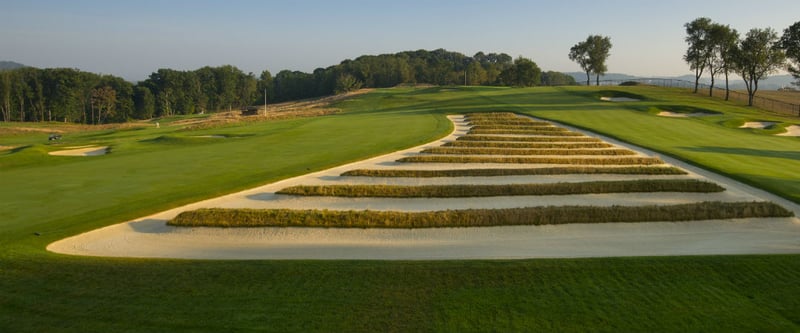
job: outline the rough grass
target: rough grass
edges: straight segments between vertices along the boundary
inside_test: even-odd
[[[596,158],[588,157],[573,157],[569,158],[553,157],[525,157],[483,156],[434,155],[421,155],[419,156],[411,156],[398,159],[397,162],[418,163],[504,163],[527,164],[553,164],[576,165],[650,165],[663,164],[663,161],[658,158],[652,157],[600,157]]]
[[[602,140],[598,138],[588,137],[540,137],[508,136],[474,135],[464,135],[456,139],[460,141],[491,141],[514,142],[602,142]]]
[[[305,210],[273,209],[233,209],[211,208],[183,212],[168,222],[168,225],[184,227],[310,227],[363,228],[423,228],[446,227],[478,227],[512,225],[543,225],[575,223],[646,222],[663,221],[667,222],[764,217],[789,217],[794,215],[782,207],[770,202],[702,202],[698,203],[658,206],[618,206],[606,207],[584,206],[557,206],[502,209],[481,209],[422,212]]]
[[[391,177],[408,177],[412,178],[435,177],[474,177],[497,176],[543,175],[584,174],[619,174],[642,175],[684,175],[688,173],[676,167],[656,166],[647,167],[641,166],[619,167],[598,167],[586,166],[584,167],[561,167],[533,168],[468,169],[434,170],[381,169],[360,169],[345,171],[341,176]]]
[[[463,148],[441,147],[436,147],[423,150],[421,153],[432,154],[461,155],[552,155],[559,156],[582,155],[622,156],[636,155],[636,153],[627,149],[536,149],[495,148]]]
[[[451,197],[519,196],[524,195],[568,195],[598,193],[687,192],[703,193],[722,192],[724,188],[714,183],[689,179],[658,179],[656,180],[602,181],[567,183],[523,184],[483,185],[436,185],[414,186],[392,185],[303,185],[288,187],[276,192],[276,194],[307,196],[367,197],[436,197],[440,198]]]
[[[535,121],[531,119],[527,118],[518,118],[518,120],[513,119],[505,120],[485,120],[487,119],[479,120],[469,119],[468,123],[471,125],[476,126],[493,125],[498,126],[529,126],[538,127],[549,126],[553,126],[553,124],[549,122],[541,121]]]
[[[577,149],[600,148],[610,148],[615,147],[609,143],[599,142],[572,143],[566,142],[506,142],[484,141],[454,141],[452,142],[448,142],[442,145],[444,147],[458,147],[481,148],[505,148],[528,149],[547,149],[551,148],[566,149]]]
[[[547,128],[543,127],[541,128],[519,129],[472,129],[467,133],[472,135],[487,134],[496,134],[519,135],[533,135],[556,136],[565,136],[569,137],[576,136],[584,136],[583,134],[576,132],[572,132],[562,128]]]
[[[470,129],[489,130],[535,130],[558,131],[567,131],[567,129],[559,127],[556,127],[551,124],[534,124],[536,125],[529,124],[507,125],[503,125],[492,123],[488,123],[484,124],[478,125],[473,125]]]

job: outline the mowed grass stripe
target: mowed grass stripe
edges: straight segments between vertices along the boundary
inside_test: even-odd
[[[625,156],[636,155],[636,153],[627,149],[526,149],[504,148],[463,148],[441,147],[427,148],[420,153],[431,154],[460,155],[543,155],[562,156],[585,155],[620,156]]]
[[[475,177],[498,176],[543,175],[584,174],[618,174],[641,175],[684,175],[688,173],[676,167],[653,166],[649,167],[642,166],[620,167],[595,167],[591,166],[579,167],[568,167],[531,168],[468,169],[436,170],[379,169],[360,169],[345,171],[341,176],[391,177],[427,178],[430,177]]]
[[[658,206],[620,206],[606,207],[584,206],[559,206],[495,209],[452,210],[428,212],[362,211],[301,210],[279,209],[235,209],[209,208],[183,212],[166,224],[181,227],[293,227],[358,228],[425,228],[448,227],[475,227],[521,225],[545,225],[577,223],[646,222],[661,222],[696,221],[700,220],[775,217],[792,217],[793,213],[771,202],[703,202],[699,203]]]
[[[488,141],[511,142],[602,142],[602,139],[591,137],[552,137],[514,136],[483,135],[476,135],[472,134],[459,137],[455,140],[462,141]]]
[[[527,184],[477,185],[434,185],[414,186],[392,185],[303,185],[287,187],[275,193],[284,195],[350,197],[433,198],[510,196],[539,195],[568,195],[606,193],[641,193],[664,192],[681,192],[704,193],[721,192],[726,190],[717,184],[693,179],[659,179],[655,180],[603,181],[567,183]]]
[[[609,143],[597,142],[579,142],[575,143],[565,142],[528,142],[476,141],[455,141],[451,142],[447,142],[441,146],[446,147],[484,148],[505,148],[528,149],[577,149],[600,148],[610,148],[615,147]]]
[[[525,164],[551,164],[574,165],[650,165],[665,164],[659,158],[651,157],[542,157],[516,156],[472,156],[450,155],[420,155],[418,156],[411,156],[398,159],[397,162],[412,163],[502,163]]]

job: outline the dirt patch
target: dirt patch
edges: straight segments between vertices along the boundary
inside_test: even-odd
[[[107,154],[108,150],[108,146],[80,146],[76,147],[71,147],[68,149],[50,152],[49,155],[56,156],[99,156]]]

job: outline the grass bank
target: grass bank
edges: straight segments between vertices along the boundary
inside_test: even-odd
[[[397,162],[418,163],[502,163],[525,164],[552,164],[575,165],[650,165],[663,164],[663,161],[658,158],[652,157],[558,157],[537,157],[503,156],[479,156],[437,155],[420,155],[418,156],[411,156],[398,159]]]
[[[775,204],[766,202],[702,202],[689,204],[654,206],[620,206],[606,207],[584,206],[558,206],[498,209],[453,210],[428,212],[355,211],[303,210],[273,209],[262,210],[254,209],[231,209],[211,208],[183,212],[168,222],[168,225],[186,227],[323,227],[352,228],[423,228],[446,227],[479,227],[513,225],[543,225],[575,223],[645,222],[668,221],[687,221],[760,217],[785,217],[794,216],[791,212]]]
[[[421,197],[426,198],[508,196],[539,195],[566,195],[604,193],[638,193],[661,192],[683,192],[704,193],[721,192],[726,190],[717,184],[693,179],[658,179],[656,180],[601,181],[570,183],[481,185],[437,185],[415,186],[389,185],[303,185],[287,187],[275,193],[285,195],[316,196],[359,197]]]
[[[508,148],[479,148],[469,147],[465,148],[457,147],[436,147],[425,149],[420,153],[434,154],[457,155],[541,155],[562,156],[585,155],[618,156],[625,156],[636,155],[636,153],[627,149],[594,149],[576,148],[558,149],[530,148],[526,149]]]
[[[585,167],[559,167],[537,168],[513,168],[491,169],[461,169],[439,170],[419,170],[397,169],[360,169],[345,171],[341,176],[391,177],[409,177],[413,178],[430,177],[469,177],[502,176],[543,175],[588,174],[619,174],[642,175],[683,175],[687,173],[680,169],[673,167],[654,166],[650,167],[637,166],[625,167],[595,167],[587,166]]]

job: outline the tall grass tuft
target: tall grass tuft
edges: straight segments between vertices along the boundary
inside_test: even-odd
[[[467,133],[472,135],[483,134],[495,134],[518,135],[533,135],[556,136],[585,136],[582,134],[577,132],[573,132],[560,128],[533,128],[529,129],[472,129]]]
[[[470,156],[448,155],[420,155],[400,158],[396,162],[417,163],[503,163],[526,164],[552,164],[575,165],[649,165],[664,164],[659,158],[651,157],[542,157],[514,156]]]
[[[279,209],[233,209],[209,208],[183,212],[166,224],[181,227],[305,227],[346,228],[424,228],[447,227],[476,227],[514,225],[544,225],[578,223],[641,222],[670,222],[718,219],[723,220],[742,218],[790,217],[795,214],[771,202],[701,202],[697,203],[658,206],[617,206],[607,207],[585,206],[558,206],[498,209],[481,209],[422,212],[364,211],[299,210]]]
[[[627,149],[525,149],[503,148],[463,148],[441,147],[436,147],[423,150],[421,153],[432,154],[458,155],[541,155],[562,156],[585,155],[618,156],[625,156],[636,155],[636,153]]]
[[[596,149],[605,148],[610,148],[615,147],[609,143],[597,142],[579,142],[575,143],[567,142],[506,142],[484,141],[452,141],[444,144],[441,146],[448,147],[481,148],[503,148],[526,149],[588,149],[592,148]]]
[[[484,141],[513,142],[602,142],[602,140],[598,138],[588,137],[540,137],[508,136],[486,135],[465,135],[456,139],[460,141]]]
[[[676,167],[656,166],[647,167],[643,166],[615,167],[600,167],[586,166],[580,167],[570,166],[568,167],[528,168],[509,169],[504,168],[494,169],[463,169],[441,170],[416,170],[394,169],[360,169],[345,171],[341,176],[391,177],[411,177],[416,178],[439,177],[475,177],[498,176],[543,175],[582,174],[618,174],[641,175],[684,175],[688,173]]]
[[[659,179],[655,180],[601,181],[569,183],[481,185],[436,185],[414,186],[390,185],[303,185],[288,187],[275,193],[285,195],[351,197],[383,197],[406,198],[415,197],[430,198],[507,196],[542,195],[567,195],[601,193],[639,193],[662,192],[687,192],[700,193],[723,192],[724,188],[714,183],[689,179]]]

